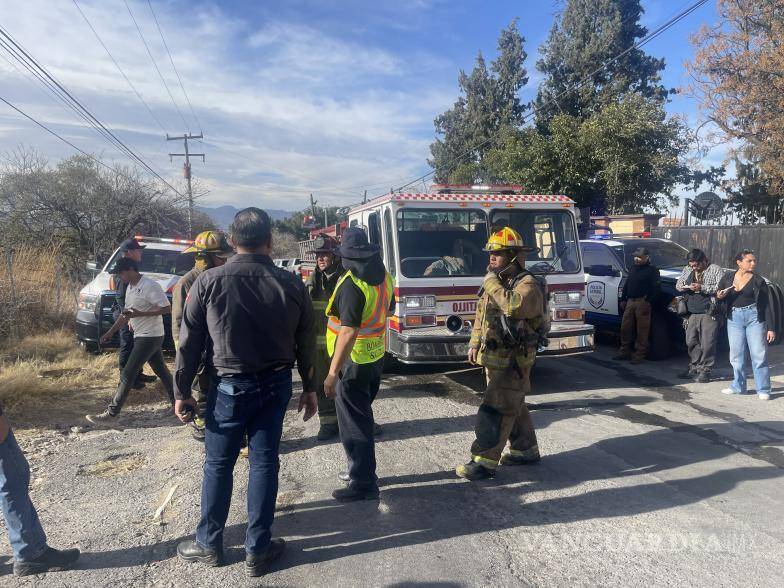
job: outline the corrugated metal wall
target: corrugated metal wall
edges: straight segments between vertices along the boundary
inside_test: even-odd
[[[784,283],[784,225],[762,225],[760,226],[736,226],[676,227],[655,227],[652,231],[653,236],[672,240],[687,248],[699,248],[705,251],[712,261],[728,268],[735,268],[734,256],[743,249],[751,249],[756,252],[758,263],[757,272],[780,285]]]

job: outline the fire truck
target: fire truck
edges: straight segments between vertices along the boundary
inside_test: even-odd
[[[392,192],[349,209],[347,223],[312,232],[312,239],[321,231],[338,238],[346,226],[365,228],[370,241],[381,246],[384,263],[395,282],[396,311],[389,317],[387,332],[387,352],[402,363],[459,363],[465,361],[478,299],[478,292],[487,271],[488,257],[483,249],[491,229],[509,225],[521,234],[525,243],[537,248],[526,256],[525,265],[530,272],[545,277],[548,289],[548,304],[551,321],[549,344],[538,351],[542,355],[565,355],[592,351],[594,346],[594,327],[584,322],[583,302],[585,283],[578,238],[574,201],[566,196],[525,194],[521,186],[477,186],[435,185],[430,193],[408,193]],[[303,277],[308,276],[315,263],[311,240],[300,243],[301,256],[304,260]]]

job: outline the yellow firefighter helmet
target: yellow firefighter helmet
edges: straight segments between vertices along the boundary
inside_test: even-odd
[[[492,233],[484,249],[486,252],[496,252],[505,250],[516,251],[527,249],[524,244],[521,235],[515,230],[509,227],[504,227]]]
[[[182,253],[194,253],[203,255],[210,254],[216,255],[222,257],[227,257],[232,254],[232,250],[228,243],[223,231],[209,230],[201,233],[197,236],[192,245]]]

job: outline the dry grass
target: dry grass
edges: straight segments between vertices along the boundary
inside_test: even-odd
[[[0,261],[0,343],[17,340],[27,335],[73,326],[76,305],[79,286],[63,273],[59,249],[47,250],[24,249],[13,253],[9,270],[9,258],[4,255]]]
[[[31,429],[30,434],[40,429],[66,430],[73,426],[85,426],[84,414],[102,411],[113,393],[118,377],[116,353],[93,355],[86,354],[76,345],[72,331],[58,330],[48,334],[30,336],[0,350],[0,401],[11,418],[16,431]],[[132,391],[129,400],[129,405],[161,402],[163,395],[156,384],[141,391]]]

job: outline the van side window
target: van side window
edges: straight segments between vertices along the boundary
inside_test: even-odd
[[[396,274],[396,262],[393,238],[393,229],[391,213],[390,209],[386,209],[384,213],[385,252],[385,262],[387,271],[394,277]]]
[[[381,240],[380,219],[378,213],[374,212],[369,215],[368,220],[368,238],[369,242],[377,245],[381,245]]]

